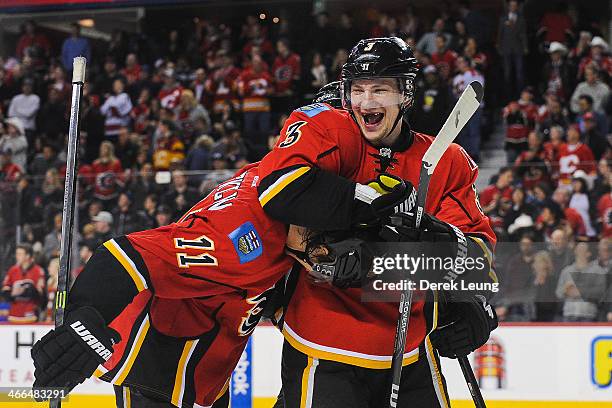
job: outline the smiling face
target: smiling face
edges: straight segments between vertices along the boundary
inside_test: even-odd
[[[350,94],[352,109],[358,124],[366,140],[375,145],[389,146],[396,140],[399,135],[401,128],[401,122],[393,128],[395,122],[398,116],[401,104],[403,100],[403,95],[399,92],[397,80],[393,78],[378,78],[376,79],[370,79],[356,80],[352,82]]]

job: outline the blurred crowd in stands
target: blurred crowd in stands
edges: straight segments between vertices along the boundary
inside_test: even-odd
[[[248,16],[238,25],[198,18],[177,22],[161,42],[148,33],[113,32],[110,42],[99,44],[83,36],[77,23],[62,44],[55,44],[34,21],[26,22],[13,54],[0,56],[0,274],[6,309],[0,308],[0,318],[15,322],[49,321],[57,279],[73,57],[82,55],[88,58],[87,79],[82,95],[79,158],[78,206],[72,278],[76,277],[97,246],[113,236],[169,224],[236,169],[261,158],[274,145],[286,117],[295,107],[309,103],[320,86],[337,79],[351,47],[361,38],[393,35],[401,37],[414,51],[420,63],[414,107],[408,115],[413,130],[435,135],[465,86],[476,79],[485,85],[485,102],[457,139],[476,161],[481,161],[481,145],[495,129],[503,129],[508,163],[481,194],[482,210],[490,216],[500,241],[496,268],[504,282],[504,292],[496,301],[501,320],[544,321],[563,320],[574,321],[612,320],[612,310],[605,301],[612,280],[608,260],[612,220],[608,134],[612,101],[608,98],[612,59],[596,17],[579,15],[564,3],[552,4],[540,18],[539,32],[530,32],[519,1],[507,1],[498,21],[492,21],[465,1],[443,2],[433,19],[425,19],[410,5],[400,14],[377,10],[358,22],[348,11],[333,19],[324,11],[313,15],[308,34],[294,32],[288,18],[265,23],[259,16]]]

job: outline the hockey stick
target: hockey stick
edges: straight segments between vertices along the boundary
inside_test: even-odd
[[[417,229],[420,225],[425,207],[429,183],[436,167],[443,155],[465,125],[479,107],[483,97],[483,86],[475,81],[466,87],[435,139],[423,156],[417,193],[417,204],[416,225]],[[400,313],[397,324],[392,361],[392,380],[389,404],[390,408],[396,408],[399,395],[403,357],[406,342],[412,299],[412,292],[406,284],[406,288],[401,292],[399,309]]]
[[[55,328],[63,325],[68,287],[68,275],[71,269],[71,252],[73,235],[74,211],[76,200],[77,166],[77,157],[79,133],[79,121],[80,103],[85,76],[86,61],[85,57],[76,57],[73,61],[72,95],[70,121],[69,127],[67,160],[62,220],[60,259],[57,288],[55,302]],[[50,399],[50,408],[61,408],[61,398]]]

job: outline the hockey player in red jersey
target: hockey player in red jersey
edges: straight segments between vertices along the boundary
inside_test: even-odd
[[[412,131],[402,117],[412,103],[417,65],[410,49],[398,37],[361,40],[352,51],[342,71],[342,98],[345,112],[323,103],[315,103],[294,111],[286,122],[277,145],[262,161],[259,167],[259,200],[267,214],[281,221],[323,231],[352,229],[356,224],[386,223],[386,217],[404,205],[418,178],[422,156],[434,139]],[[284,406],[288,408],[301,407],[382,407],[388,405],[391,357],[399,307],[393,303],[361,303],[361,290],[357,288],[341,291],[336,288],[314,284],[298,273],[294,292],[286,311],[283,330],[285,338],[282,371]],[[466,302],[441,305],[437,301],[439,293],[427,293],[431,301],[416,300],[412,306],[398,407],[448,407],[449,403],[437,353],[432,346],[432,338],[440,354],[451,357],[464,356],[484,343],[496,324],[496,319],[479,297]],[[459,145],[452,145],[445,154],[432,176],[422,226],[439,226],[441,240],[455,242],[465,233],[469,256],[486,258],[490,265],[495,237],[488,220],[480,208],[474,184],[478,173],[477,166]],[[425,237],[424,231],[413,228],[413,219],[405,222],[414,237]],[[383,173],[406,181],[385,186]],[[488,267],[482,281],[497,281],[494,272]]]
[[[146,407],[228,407],[227,389],[229,377],[258,321],[275,283],[291,269],[294,260],[283,253],[288,232],[285,224],[270,219],[257,203],[257,166],[250,166],[233,178],[221,184],[175,223],[165,227],[135,233],[109,240],[98,248],[77,279],[68,295],[66,323],[43,337],[32,349],[35,368],[35,387],[73,387],[93,374],[116,386],[117,406]]]

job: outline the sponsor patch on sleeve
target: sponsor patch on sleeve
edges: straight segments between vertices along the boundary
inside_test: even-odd
[[[250,222],[246,222],[227,235],[233,244],[241,264],[249,262],[257,258],[262,255],[263,249],[262,242],[259,235],[255,229],[254,225]]]
[[[313,104],[307,105],[297,109],[297,111],[301,112],[305,114],[309,117],[311,118],[317,115],[322,112],[329,110],[328,106],[322,103],[315,103]]]

